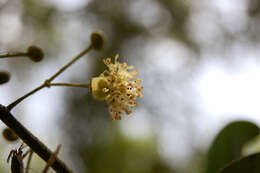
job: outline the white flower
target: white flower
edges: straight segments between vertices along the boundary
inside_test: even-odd
[[[129,109],[136,106],[136,101],[137,97],[142,97],[141,88],[142,90],[143,86],[138,86],[141,80],[135,77],[138,73],[133,66],[128,66],[127,63],[122,63],[118,62],[118,55],[116,55],[114,63],[111,62],[111,58],[104,59],[104,62],[108,68],[108,69],[103,72],[99,77],[92,78],[91,83],[91,91],[94,99],[101,100],[106,100],[109,106],[109,111],[112,121],[118,120],[122,120],[122,113],[131,114],[132,111]]]

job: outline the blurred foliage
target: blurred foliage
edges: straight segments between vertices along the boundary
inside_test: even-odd
[[[187,28],[186,30],[188,20],[190,16],[189,7],[187,2],[182,0],[157,0],[165,9],[165,10],[169,11],[170,14],[173,22],[171,24],[169,32],[169,36],[179,40],[180,41],[186,44],[191,48],[198,48],[196,44],[187,34]]]
[[[51,18],[52,16],[55,11],[55,9],[50,6],[42,1],[27,0],[23,0],[23,21],[24,21],[26,25],[32,25],[32,27],[36,27],[35,29],[39,31],[39,29],[44,28],[42,29],[50,27],[51,22],[50,24]]]
[[[23,0],[22,7],[23,11],[22,16],[22,20],[25,28],[27,28],[22,32],[24,32],[24,36],[31,36],[34,44],[39,45],[44,48],[44,52],[47,54],[52,54],[56,55],[61,50],[62,44],[60,41],[60,31],[59,31],[57,26],[59,21],[54,20],[58,16],[58,12],[56,8],[42,0],[41,1],[27,0]]]
[[[259,15],[260,11],[260,1],[258,0],[250,0],[249,3],[249,7],[248,11],[251,16],[255,16]]]
[[[134,173],[167,173],[172,172],[170,168],[161,160],[159,154],[155,145],[155,139],[133,139],[125,137],[118,133],[107,140],[100,142],[94,142],[82,151],[82,157],[85,161],[88,168],[88,172],[95,173]]]
[[[219,132],[219,133],[212,144],[208,153],[208,161],[206,173],[212,173],[216,172],[221,168],[225,166],[225,165],[233,160],[240,158],[241,156],[242,147],[243,147],[245,143],[251,140],[259,134],[259,130],[258,126],[253,123],[245,121],[237,121],[229,124]]]
[[[227,165],[222,169],[217,173],[259,173],[260,171],[260,153],[256,153],[238,160],[234,161]]]

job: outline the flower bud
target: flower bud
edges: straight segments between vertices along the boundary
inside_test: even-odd
[[[101,50],[103,48],[104,44],[104,37],[102,33],[97,31],[98,32],[93,32],[91,35],[91,43],[94,49],[97,50]]]
[[[91,92],[94,99],[99,100],[105,100],[107,95],[108,95],[109,91],[107,88],[108,84],[107,80],[105,79],[107,78],[101,77],[94,77],[93,79],[92,77],[91,84]]]
[[[19,139],[17,135],[9,128],[5,128],[2,133],[3,136],[7,141],[12,142],[13,142]]]
[[[41,61],[43,59],[44,55],[44,54],[41,48],[40,48],[36,46],[31,46],[29,47],[28,47],[27,51],[27,55],[32,61],[37,62]]]
[[[7,83],[10,79],[10,74],[7,72],[2,71],[1,73],[0,71],[0,84],[2,84]]]

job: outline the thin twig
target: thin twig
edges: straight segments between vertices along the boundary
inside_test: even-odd
[[[71,65],[81,57],[85,54],[91,50],[92,46],[92,44],[90,44],[90,46],[84,50],[74,58],[68,63],[64,66],[48,79],[41,85],[28,93],[21,97],[16,100],[7,106],[7,109],[10,111],[18,104],[26,98],[30,96],[36,92],[40,90],[45,87],[50,87],[51,83],[51,81],[52,81],[60,74],[64,71]]]
[[[75,87],[90,88],[90,85],[88,84],[84,84],[70,83],[51,83],[50,86],[60,86]]]
[[[1,53],[0,58],[7,58],[20,57],[27,56],[27,53],[20,52],[18,53],[14,53],[10,54],[12,53],[2,54]]]
[[[10,112],[12,108],[15,107],[15,106],[26,98],[30,96],[36,92],[40,90],[45,87],[46,87],[46,84],[45,83],[41,85],[28,93],[21,97],[16,100],[7,106],[7,108]]]
[[[43,173],[47,173],[48,170],[54,162],[56,157],[57,157],[59,151],[61,147],[61,145],[60,143],[55,151],[51,156],[48,161],[46,166],[42,172]]]
[[[33,152],[30,148],[29,154],[26,165],[25,173],[29,173],[30,164],[32,159]]]
[[[70,66],[76,61],[84,55],[91,50],[92,46],[92,44],[90,44],[90,46],[84,50],[74,58],[68,63],[59,70],[47,80],[49,83],[52,81],[60,74]]]
[[[46,162],[48,162],[49,159],[53,153],[36,137],[19,122],[14,117],[6,107],[0,104],[0,119],[11,129],[16,133],[16,135],[20,137],[23,141],[25,143],[40,157]],[[67,167],[65,163],[61,161],[57,156],[54,162],[51,166],[56,172],[61,173],[72,173],[72,171]]]

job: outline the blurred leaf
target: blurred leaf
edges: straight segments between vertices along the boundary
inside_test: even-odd
[[[236,121],[238,122],[233,122],[229,124],[218,134],[213,143],[208,153],[208,162],[207,166],[206,173],[212,173],[216,172],[225,165],[231,161],[239,158],[240,157],[242,148],[245,143],[256,136],[259,132],[259,128],[254,124],[250,122],[244,121]]]
[[[218,172],[219,173],[259,173],[260,171],[260,153],[257,153],[232,162]]]
[[[51,22],[51,18],[54,13],[55,13],[55,9],[50,5],[42,1],[24,0],[23,1],[23,20],[28,24],[34,25],[40,27],[38,28],[47,27],[44,25],[49,25]]]
[[[199,47],[196,44],[189,36],[187,32],[187,23],[189,19],[191,14],[190,9],[190,7],[186,1],[180,0],[157,0],[160,5],[162,5],[170,14],[172,19],[172,23],[170,28],[170,32],[169,36],[180,41],[184,43],[190,48],[194,50],[198,50]]]
[[[96,142],[86,147],[84,151],[82,151],[82,156],[85,162],[89,172],[94,173],[155,173],[169,173],[173,171],[163,161],[158,153],[156,143],[153,138],[141,139],[131,139],[119,134],[114,135],[110,136],[110,138],[103,141]]]
[[[260,1],[258,0],[250,0],[249,2],[249,6],[248,11],[249,15],[255,17],[253,16],[257,16],[260,12]]]

